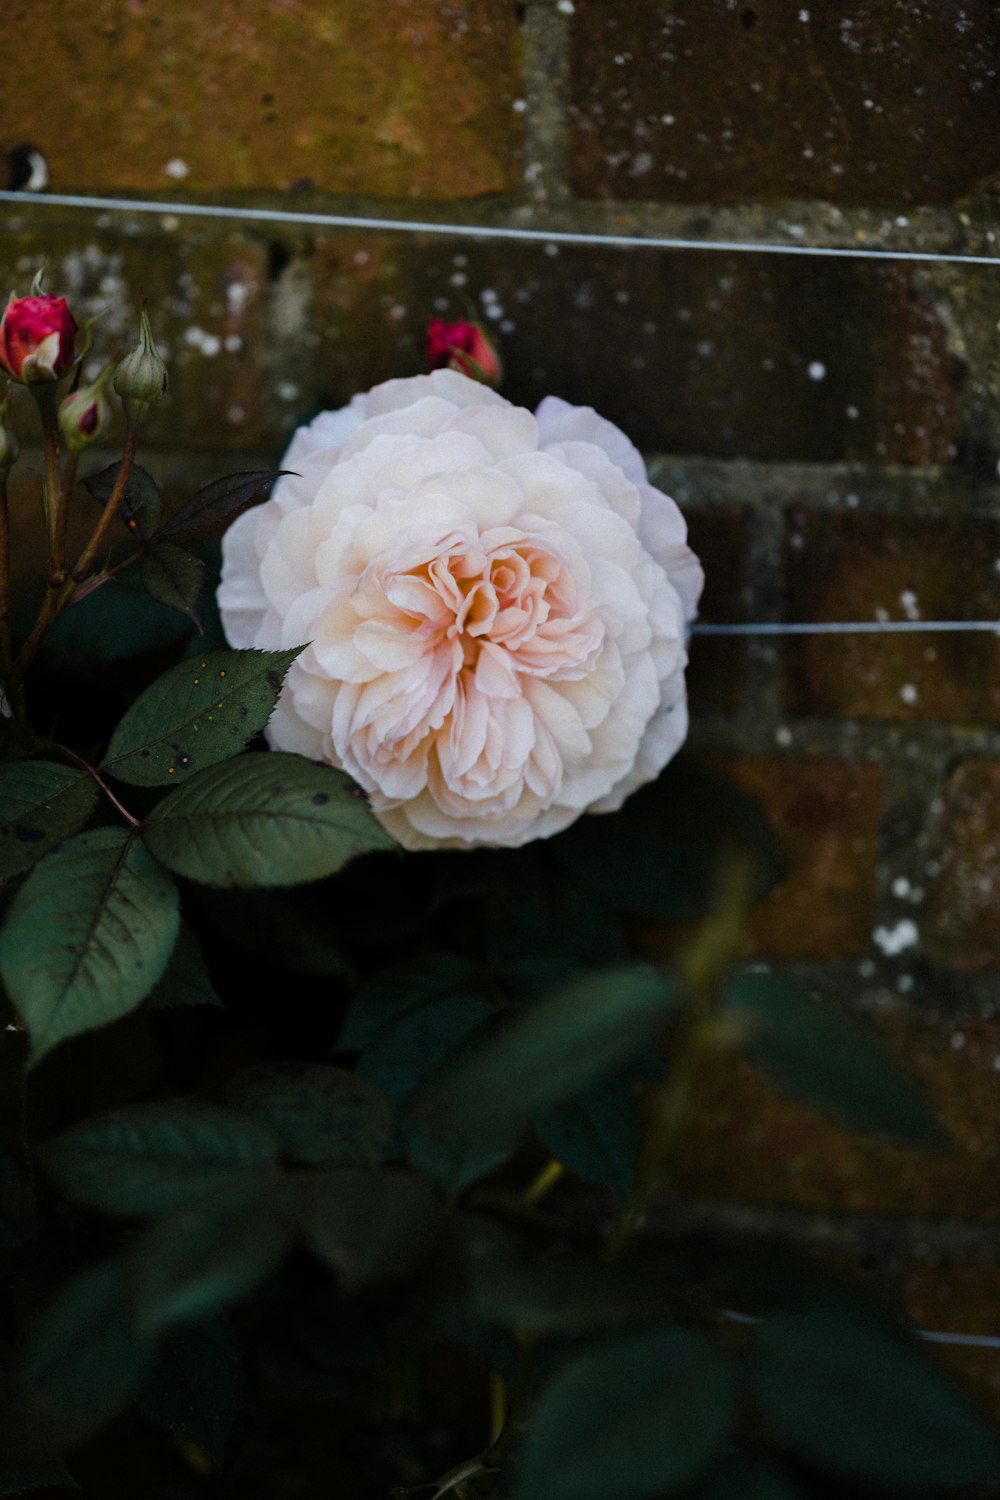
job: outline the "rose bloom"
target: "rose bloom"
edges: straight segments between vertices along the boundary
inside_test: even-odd
[[[73,363],[77,325],[64,298],[44,295],[36,295],[23,298],[11,297],[0,321],[0,367],[15,380],[27,384],[45,383],[58,379]]]
[[[271,746],[340,766],[365,789],[382,824],[406,848],[513,846],[560,832],[584,812],[611,811],[666,764],[686,736],[686,635],[704,579],[676,504],[649,484],[642,458],[621,431],[589,409],[546,397],[534,415],[456,371],[386,382],[296,431],[282,466],[300,471],[279,480],[269,501],[239,517],[224,537],[219,603],[225,632],[234,647],[276,649],[309,643],[292,665],[267,732]]]

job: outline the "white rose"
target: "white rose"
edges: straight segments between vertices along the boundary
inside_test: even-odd
[[[592,410],[547,397],[533,415],[456,371],[438,370],[429,375],[386,382],[296,432],[281,466],[300,471],[278,481],[268,502],[238,518],[225,536],[219,602],[225,632],[234,647],[276,649],[309,643],[292,666],[267,732],[271,745],[343,768],[365,789],[382,824],[407,848],[512,846],[557,833],[585,812],[610,811],[662,769],[686,737],[686,635],[704,579],[676,504],[649,484],[640,454],[619,430]]]

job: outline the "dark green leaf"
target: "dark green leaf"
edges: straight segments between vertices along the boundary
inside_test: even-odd
[[[473,1032],[495,1015],[495,1008],[481,996],[466,994],[449,994],[428,1000],[418,1008],[409,1009],[390,1024],[382,1028],[362,1052],[358,1064],[358,1071],[391,1098],[401,1102],[408,1099],[431,1078]]]
[[[732,1370],[710,1344],[698,1334],[674,1328],[661,1328],[603,1345],[572,1363],[541,1394],[524,1447],[522,1465],[515,1491],[516,1500],[632,1500],[675,1493],[704,1470],[723,1445],[733,1413],[735,1384]]]
[[[218,1470],[223,1464],[226,1441],[241,1406],[243,1393],[243,1374],[239,1346],[227,1319],[220,1317],[170,1330],[161,1347],[152,1374],[138,1400],[149,1419],[203,1451]]]
[[[585,1088],[535,1115],[532,1125],[538,1138],[564,1167],[590,1183],[609,1190],[624,1200],[630,1191],[642,1143],[643,1134],[641,1109],[633,1087],[628,1080],[618,1074],[592,1082]]]
[[[365,983],[352,999],[345,1020],[339,1046],[345,1050],[362,1050],[375,1040],[379,1033],[409,1013],[420,1009],[429,1002],[447,996],[479,997],[483,995],[488,985],[488,977],[482,967],[466,959],[445,953],[423,955],[380,971]]]
[[[587,973],[522,1011],[471,1055],[447,1080],[424,1096],[430,1113],[459,1129],[469,1128],[486,1135],[496,1127],[522,1129],[530,1117],[573,1094],[594,1079],[613,1071],[645,1045],[658,1025],[677,1009],[676,996],[665,978],[651,969],[635,966]]]
[[[146,1003],[155,1008],[173,1008],[193,1006],[221,1007],[223,1003],[216,991],[206,965],[199,942],[192,930],[182,921],[176,944],[164,975],[149,995]]]
[[[426,1180],[401,1169],[388,1168],[377,1170],[345,1165],[299,1178],[303,1229],[308,1243],[318,1257],[335,1269],[347,1290],[404,1277],[428,1256],[441,1229],[443,1210],[438,1194]]]
[[[162,536],[189,535],[210,529],[223,521],[229,521],[245,508],[278,477],[291,471],[246,471],[227,476],[210,483],[201,490],[171,518],[162,529]]]
[[[155,681],[128,710],[114,732],[102,768],[128,784],[147,786],[181,784],[200,770],[233,757],[264,727],[274,708],[285,675],[299,648],[286,651],[216,651],[181,662]]]
[[[289,1062],[258,1065],[238,1073],[229,1086],[229,1097],[234,1107],[248,1112],[271,1128],[287,1154],[307,1164],[377,1161],[385,1154],[394,1134],[394,1111],[390,1100],[375,1086],[345,1069],[322,1063]]]
[[[803,1500],[806,1494],[784,1469],[775,1464],[765,1462],[748,1454],[734,1453],[712,1468],[698,1484],[686,1494],[686,1500]]]
[[[80,1487],[63,1465],[55,1462],[45,1463],[41,1461],[35,1464],[12,1463],[0,1460],[0,1496],[18,1495],[39,1489],[58,1488],[78,1489]]]
[[[131,1215],[167,1213],[275,1163],[279,1152],[275,1135],[262,1124],[215,1104],[189,1100],[168,1100],[116,1109],[74,1126],[48,1142],[42,1150],[43,1163],[66,1197],[108,1212]]]
[[[290,885],[318,879],[335,872],[357,854],[395,847],[346,775],[284,752],[241,756],[200,772],[157,805],[142,834],[149,848],[166,866],[198,882],[224,886]]]
[[[461,1213],[458,1218],[463,1281],[468,1299],[467,1315],[475,1325],[492,1324],[512,1330],[528,1330],[542,1336],[576,1337],[667,1318],[676,1299],[677,1287],[663,1251],[630,1256],[610,1264],[577,1255],[554,1257],[550,1251],[528,1253],[514,1234],[479,1214]]]
[[[98,790],[93,778],[77,769],[46,761],[20,761],[0,766],[0,878],[5,880],[31,867],[58,842],[73,834],[87,822],[98,800]]]
[[[90,1435],[127,1402],[143,1382],[152,1352],[135,1328],[120,1264],[107,1262],[89,1270],[72,1282],[47,1306],[15,1359],[12,1428],[22,1453],[59,1453]]]
[[[160,543],[144,554],[140,563],[140,580],[147,594],[155,601],[170,608],[192,620],[200,628],[197,611],[205,574],[205,564],[199,557],[171,543]]]
[[[766,972],[748,972],[735,979],[725,995],[725,1013],[741,1027],[744,1050],[782,1085],[809,1102],[861,1130],[922,1144],[943,1144],[948,1140],[916,1083],[902,1071],[878,1036],[832,1005]]]
[[[778,1316],[761,1327],[753,1370],[754,1392],[768,1424],[790,1450],[839,1473],[863,1477],[882,1484],[928,1487],[1000,1480],[1000,1439],[946,1376],[927,1359],[915,1341],[880,1326],[824,1311]]]
[[[0,1252],[18,1248],[32,1238],[36,1230],[36,1209],[34,1189],[26,1158],[18,1159],[5,1146],[0,1146]]]
[[[719,873],[735,859],[749,873],[749,899],[762,895],[784,876],[784,867],[765,817],[753,801],[726,779],[683,756],[671,762],[656,781],[636,792],[617,813],[581,818],[549,844],[553,855],[578,880],[614,909],[677,918],[695,918],[715,909],[721,894]]]
[[[72,674],[73,678],[91,681],[105,675],[108,667],[118,667],[147,652],[169,652],[174,656],[180,643],[192,633],[191,621],[157,605],[142,588],[137,569],[126,571],[86,595],[58,618],[44,641],[38,662]]]
[[[135,1242],[130,1257],[130,1281],[141,1328],[152,1333],[178,1323],[197,1321],[254,1291],[275,1269],[292,1242],[296,1226],[289,1207],[287,1186],[282,1180],[247,1174],[245,1178],[168,1216],[152,1221]]]
[[[66,1037],[107,1024],[135,1008],[164,973],[178,932],[178,894],[173,882],[136,839],[116,828],[100,828],[76,836],[47,856],[18,891],[0,937],[0,974],[31,1038],[33,1062]]]
[[[157,530],[162,512],[162,499],[158,486],[150,474],[138,464],[133,464],[116,514],[131,533],[142,540],[148,539]],[[110,498],[116,482],[120,465],[115,462],[104,469],[83,479],[84,486],[94,499],[103,506]]]

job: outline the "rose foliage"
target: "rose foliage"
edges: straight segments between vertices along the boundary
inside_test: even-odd
[[[6,488],[0,483],[0,1006],[0,1495],[75,1489],[92,1499],[337,1495],[359,1500],[625,1500],[908,1495],[997,1480],[1000,1450],[993,1428],[880,1298],[821,1262],[694,1210],[701,1073],[737,1053],[819,1112],[914,1150],[941,1149],[942,1134],[919,1089],[850,1013],[742,959],[741,909],[782,876],[766,821],[730,784],[684,757],[686,638],[701,580],[679,516],[620,431],[588,410],[550,397],[531,415],[453,369],[386,383],[298,432],[284,469],[230,475],[189,496],[166,496],[137,459],[139,425],[166,390],[152,312],[110,383],[124,420],[121,455],[87,451],[111,426],[112,395],[92,433],[78,419],[73,352],[20,364],[20,404],[1,404],[3,484],[35,395],[43,418],[42,577],[7,567]],[[636,948],[660,918],[655,966]],[[80,447],[57,452],[59,421]]]

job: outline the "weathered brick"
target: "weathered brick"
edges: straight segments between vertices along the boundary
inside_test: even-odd
[[[901,7],[896,0],[869,0],[845,7],[786,0],[660,0],[576,1],[572,26],[575,188],[581,195],[697,202],[744,202],[763,199],[820,198],[837,203],[900,205],[952,201],[1000,169],[995,121],[1000,95],[996,58],[1000,23],[992,0],[927,0]]]
[[[788,515],[787,578],[787,618],[796,621],[853,621],[924,619],[998,619],[998,568],[1000,564],[1000,522],[962,518],[918,519],[898,515],[794,513]],[[782,648],[787,704],[793,713],[898,720],[927,719],[990,724],[1000,720],[1000,650],[996,636],[989,633],[887,634],[796,638]]]
[[[879,1022],[881,1032],[903,1065],[922,1082],[954,1145],[948,1151],[919,1150],[883,1143],[833,1125],[816,1112],[782,1094],[762,1074],[743,1061],[725,1057],[706,1070],[683,1142],[675,1155],[674,1171],[680,1191],[698,1196],[835,1211],[909,1215],[932,1218],[953,1216],[979,1222],[1000,1220],[1000,1197],[996,1189],[996,1163],[1000,1148],[1000,1122],[996,1109],[1000,1022],[978,1020],[955,1027],[934,1018],[896,1016]]]
[[[781,960],[851,956],[869,951],[874,912],[876,847],[883,806],[882,770],[876,765],[851,765],[832,760],[798,761],[764,758],[743,758],[725,763],[724,771],[762,805],[789,866],[789,876],[750,911],[750,952],[754,957]]]
[[[1000,764],[972,759],[954,768],[946,789],[939,871],[929,888],[923,934],[926,951],[933,959],[966,970],[1000,969],[1000,924],[997,917],[1000,894]]]
[[[315,321],[325,400],[341,400],[375,380],[420,368],[427,316],[483,316],[501,338],[506,370],[505,395],[532,406],[549,391],[596,408],[623,427],[647,451],[774,459],[942,462],[950,458],[957,431],[955,386],[961,375],[934,309],[907,271],[863,265],[715,254],[650,252],[374,236],[331,236],[318,243],[311,268],[317,295]]]
[[[690,544],[705,568],[705,586],[699,610],[699,620],[730,622],[746,618],[743,591],[747,521],[748,513],[743,507],[716,506],[700,510],[685,508]],[[687,680],[689,706],[693,715],[709,712],[735,713],[743,704],[747,645],[737,639],[694,636],[690,644]]]
[[[869,952],[875,912],[875,864],[883,801],[882,771],[878,765],[857,766],[827,759],[805,760],[749,757],[712,761],[712,765],[751,795],[764,811],[788,870],[785,880],[748,911],[745,958],[781,961],[849,957]],[[646,952],[674,957],[683,938],[674,924],[645,923],[639,929],[640,943]]]
[[[447,197],[507,191],[517,184],[517,116],[512,107],[519,90],[515,7],[479,0],[390,0],[374,9],[366,0],[299,0],[249,7],[234,0],[219,0],[209,9],[136,0],[123,9],[115,0],[98,0],[86,8],[61,7],[55,25],[30,4],[8,4],[0,17],[0,53],[18,63],[6,70],[0,152],[32,140],[47,157],[54,187],[100,189],[312,188],[334,192]]]

